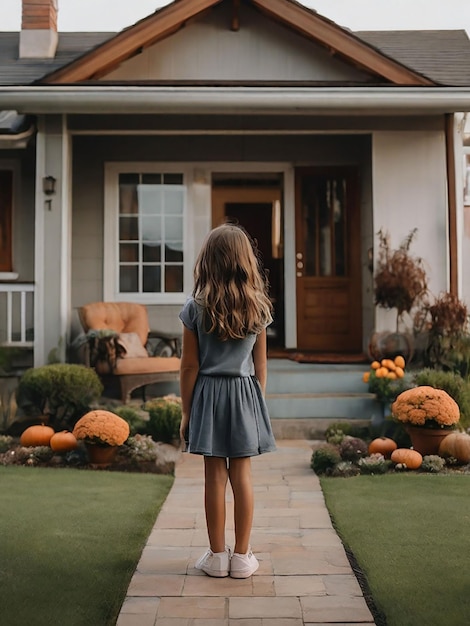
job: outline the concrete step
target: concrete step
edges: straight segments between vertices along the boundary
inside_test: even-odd
[[[308,418],[312,419],[323,418],[333,419],[370,420],[382,414],[382,407],[373,394],[365,393],[295,393],[291,394],[271,393],[266,395],[267,405],[271,419],[289,419]]]
[[[367,368],[361,365],[339,365],[301,364],[286,360],[278,360],[274,359],[268,361],[268,372],[267,393],[294,394],[313,393],[318,392],[335,394],[354,393],[362,394],[367,392],[367,387],[362,380],[362,374]]]

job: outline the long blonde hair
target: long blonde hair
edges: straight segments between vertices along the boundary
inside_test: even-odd
[[[196,260],[194,272],[195,283],[193,293],[194,299],[204,307],[207,332],[215,332],[222,341],[230,339],[242,339],[251,333],[258,334],[272,321],[272,305],[267,293],[268,286],[250,238],[242,228],[233,224],[224,224],[212,230],[208,235]]]

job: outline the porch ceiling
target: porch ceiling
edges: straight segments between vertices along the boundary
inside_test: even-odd
[[[350,87],[346,90],[338,87],[293,88],[243,87],[179,87],[83,86],[56,86],[4,87],[0,92],[0,110],[12,109],[25,114],[89,113],[104,114],[160,114],[164,113],[183,114],[231,114],[273,114],[278,113],[328,115],[374,115],[439,114],[470,111],[470,87],[455,88],[431,87]]]

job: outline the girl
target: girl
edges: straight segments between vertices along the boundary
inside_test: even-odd
[[[249,546],[253,515],[253,490],[251,476],[251,456],[275,450],[275,443],[264,398],[267,371],[266,328],[272,321],[271,306],[256,255],[245,231],[232,224],[225,224],[210,231],[197,258],[194,273],[195,283],[193,292],[180,314],[184,327],[180,380],[182,403],[181,439],[188,439],[188,452],[204,455],[205,477],[205,509],[210,548],[194,566],[210,576],[222,577],[247,578],[257,570],[259,565]],[[225,493],[228,479],[234,495],[235,546],[233,555],[225,543]]]

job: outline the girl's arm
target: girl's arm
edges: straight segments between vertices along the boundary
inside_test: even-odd
[[[267,377],[267,343],[266,328],[257,337],[257,339],[253,349],[253,356],[255,372],[255,375],[259,381],[263,394],[265,394]]]
[[[182,402],[182,418],[180,426],[180,437],[183,442],[189,423],[193,392],[199,369],[199,353],[197,335],[192,331],[185,327],[183,333],[182,352],[180,372],[180,391]]]

